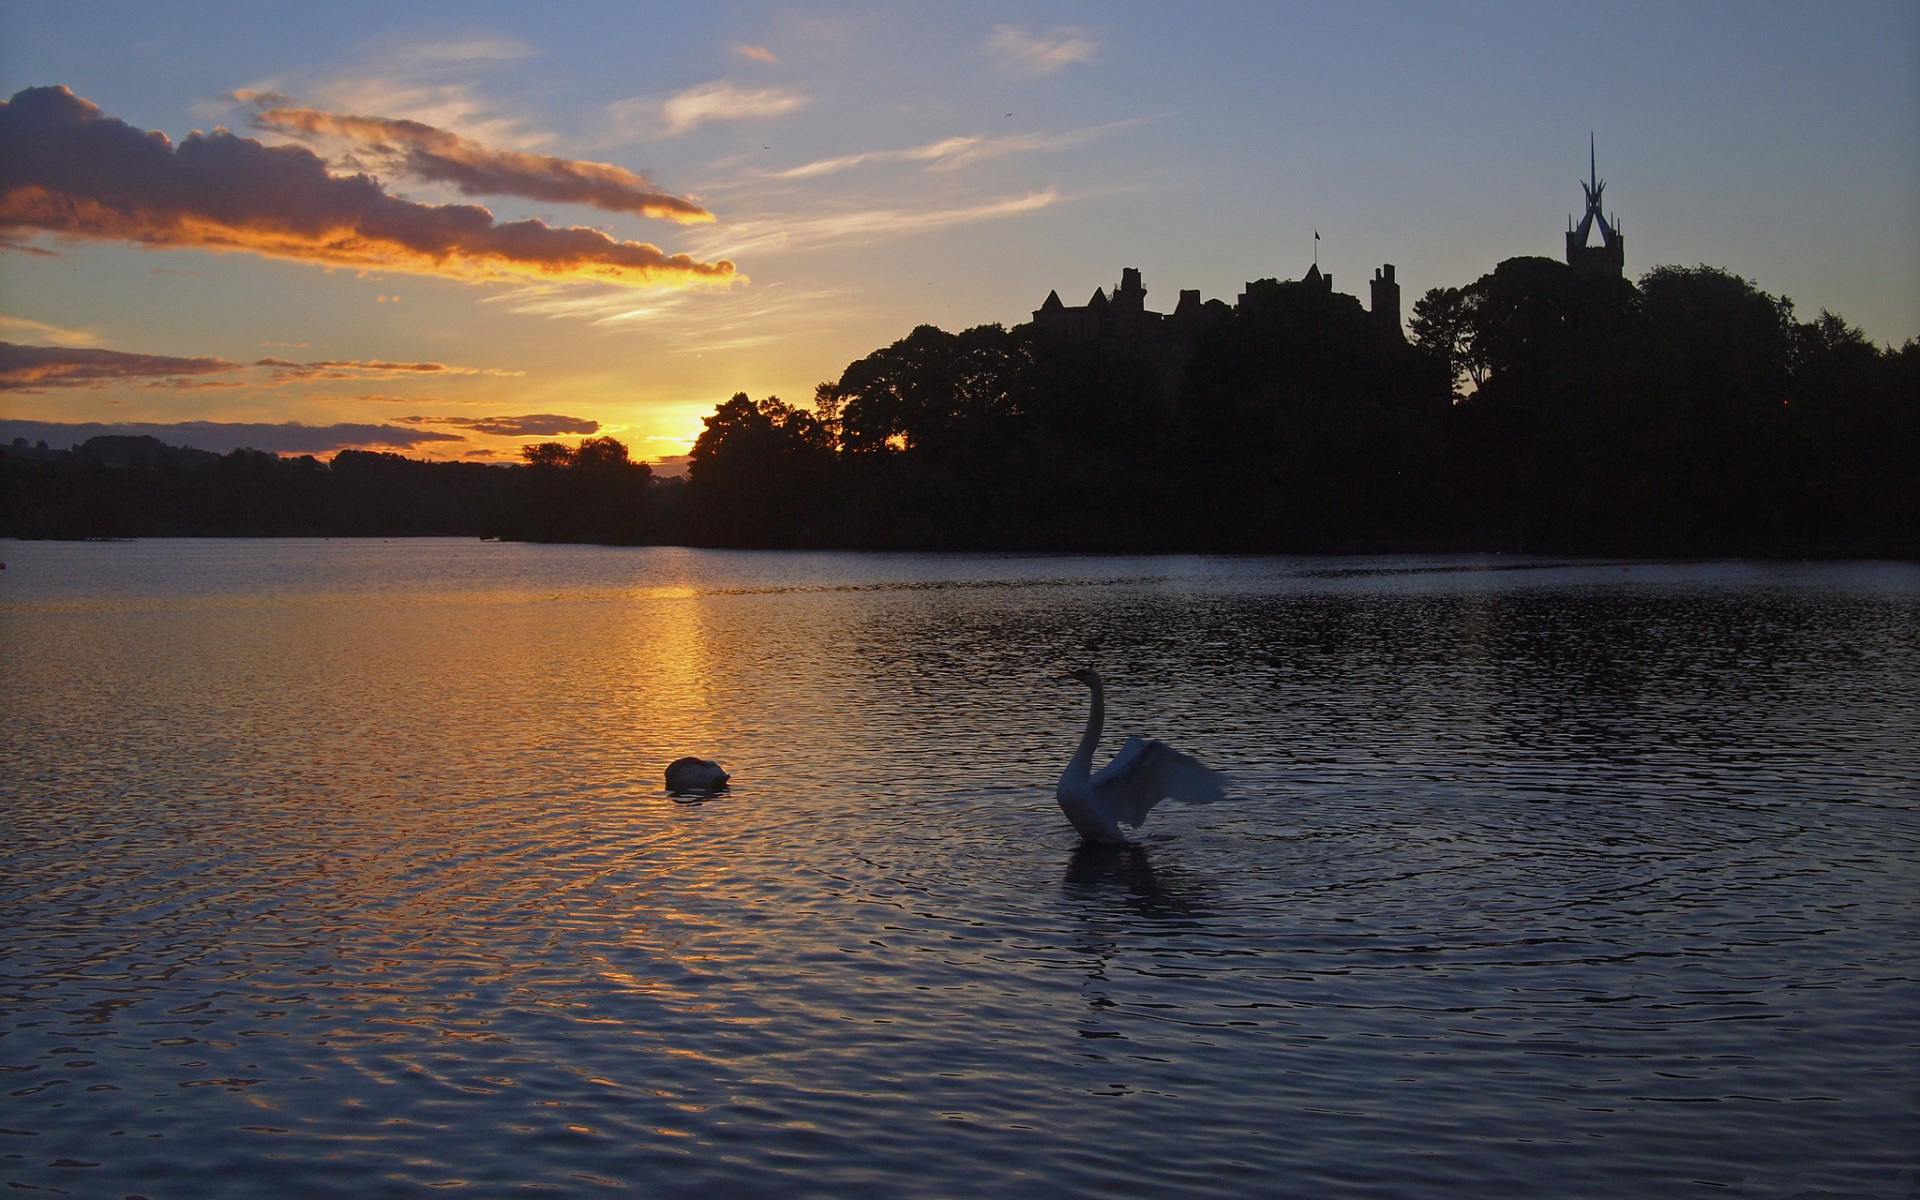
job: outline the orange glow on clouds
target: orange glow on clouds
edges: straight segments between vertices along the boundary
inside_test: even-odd
[[[144,133],[109,116],[64,87],[26,89],[0,107],[0,235],[43,232],[60,237],[251,253],[330,265],[399,271],[472,281],[510,278],[588,281],[633,286],[675,286],[732,281],[736,271],[731,261],[704,262],[584,227],[554,227],[533,219],[498,224],[486,209],[470,205],[425,205],[393,197],[369,176],[334,177],[319,156],[300,146],[271,147],[224,131],[190,135],[176,147],[159,133]]]
[[[426,180],[450,183],[467,195],[511,195],[556,202],[583,203],[606,210],[687,223],[711,222],[715,215],[692,201],[657,190],[645,177],[617,166],[490,148],[450,132],[412,120],[334,114],[305,108],[265,107],[254,115],[256,125],[304,137],[331,136],[349,139],[396,171]],[[272,98],[259,93],[236,93],[244,102],[261,103]]]

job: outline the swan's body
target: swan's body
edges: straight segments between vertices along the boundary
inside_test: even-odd
[[[678,759],[668,765],[665,771],[665,780],[668,791],[677,793],[708,792],[717,791],[726,785],[730,776],[718,763],[689,756]]]
[[[1205,804],[1225,798],[1224,777],[1192,758],[1157,740],[1130,737],[1113,760],[1096,774],[1092,772],[1092,760],[1104,724],[1104,688],[1100,675],[1089,667],[1069,675],[1089,687],[1092,695],[1091,713],[1082,740],[1059,781],[1056,797],[1064,815],[1087,842],[1122,845],[1128,840],[1119,825],[1140,826],[1155,803],[1168,798]]]

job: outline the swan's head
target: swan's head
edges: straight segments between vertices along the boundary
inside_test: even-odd
[[[1083,667],[1068,672],[1061,678],[1075,680],[1091,688],[1100,685],[1100,676],[1092,667]]]

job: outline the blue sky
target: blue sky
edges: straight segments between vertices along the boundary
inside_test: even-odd
[[[59,445],[106,427],[156,432],[170,441],[324,454],[353,444],[439,457],[511,459],[524,441],[611,433],[648,459],[680,454],[714,405],[736,391],[802,401],[854,359],[925,324],[1018,323],[1055,287],[1069,304],[1141,267],[1152,307],[1170,310],[1183,287],[1231,300],[1248,278],[1299,276],[1318,254],[1339,289],[1362,295],[1375,266],[1394,262],[1408,306],[1430,287],[1465,284],[1515,254],[1560,255],[1568,216],[1577,214],[1591,131],[1634,277],[1661,263],[1718,265],[1795,299],[1803,315],[1835,310],[1885,344],[1920,336],[1920,4],[870,4],[109,4],[0,0],[0,96],[59,85],[93,108],[89,120],[182,142],[215,128],[287,152],[248,159],[370,178],[380,203],[425,219],[483,204],[495,224],[546,237],[579,226],[602,255],[638,263],[642,244],[694,267],[598,267],[592,276],[456,247],[448,257],[257,240],[248,229],[140,231],[36,211],[0,232],[0,335],[31,368],[0,392],[0,435],[25,430]],[[693,222],[581,202],[547,190],[467,191],[345,119],[547,173],[597,170],[713,218]]]

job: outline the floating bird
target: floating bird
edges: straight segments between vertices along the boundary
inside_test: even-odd
[[[668,765],[665,771],[665,780],[668,791],[676,794],[702,792],[709,793],[719,791],[727,785],[730,775],[716,762],[689,756],[680,758]]]
[[[1090,769],[1104,723],[1104,691],[1102,678],[1091,668],[1081,668],[1064,677],[1084,683],[1092,692],[1092,708],[1083,738],[1059,781],[1055,796],[1065,816],[1086,841],[1104,844],[1127,844],[1119,825],[1141,826],[1152,807],[1164,798],[1204,804],[1225,798],[1224,776],[1158,740],[1129,737],[1116,757],[1096,775]]]

